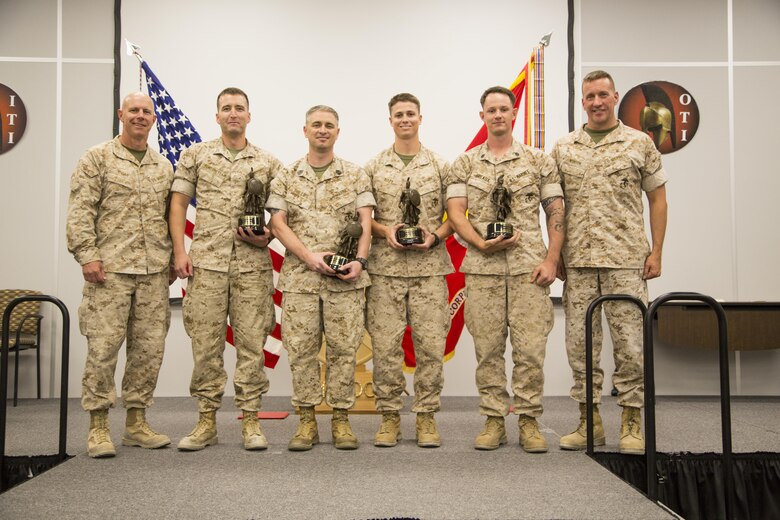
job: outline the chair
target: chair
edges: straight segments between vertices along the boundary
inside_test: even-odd
[[[41,341],[41,321],[43,317],[40,313],[40,302],[34,301],[27,301],[17,305],[12,312],[9,324],[9,354],[15,351],[14,382],[14,393],[13,406],[17,406],[19,366],[19,351],[35,349],[36,353],[37,387],[37,399],[41,398],[40,346]],[[7,289],[0,289],[0,318],[12,300],[18,297],[35,294],[42,294],[38,291]],[[2,321],[0,321],[0,333],[2,333]]]

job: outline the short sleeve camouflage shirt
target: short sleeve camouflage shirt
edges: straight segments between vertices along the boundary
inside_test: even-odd
[[[626,268],[642,268],[650,249],[644,226],[642,192],[652,191],[668,182],[661,161],[661,156],[648,135],[621,124],[596,145],[582,127],[557,141],[551,154],[561,177],[565,195],[567,237],[562,250],[566,266],[579,267]]]
[[[377,203],[374,213],[374,219],[382,225],[391,226],[402,222],[403,211],[399,204],[401,194],[406,185],[406,180],[410,178],[410,187],[418,192],[421,198],[419,224],[423,225],[428,231],[433,232],[441,225],[446,207],[444,183],[449,167],[445,160],[426,148],[422,147],[409,164],[405,165],[392,148],[382,151],[366,165],[365,169],[371,181],[374,197]],[[386,276],[407,277],[445,275],[453,272],[453,268],[445,247],[438,247],[427,251],[415,250],[398,250],[391,248],[385,238],[373,237],[370,255],[369,272]]]
[[[304,157],[288,166],[282,175],[275,178],[271,184],[271,194],[266,204],[266,208],[284,210],[287,215],[287,224],[307,249],[314,252],[337,251],[342,231],[355,216],[358,208],[375,206],[369,179],[362,168],[345,160],[335,157],[329,168],[318,177]],[[309,269],[304,262],[288,251],[281,271],[278,288],[283,292],[306,293],[317,293],[323,290],[339,292],[364,288],[370,284],[368,273],[364,271],[355,283],[345,282],[335,277],[322,275]]]
[[[193,145],[181,154],[171,191],[182,193],[196,199],[196,217],[192,244],[189,253],[194,267],[223,272],[227,272],[232,251],[235,247],[240,272],[246,272],[272,269],[269,253],[235,237],[238,220],[245,210],[244,196],[250,172],[264,184],[267,198],[270,188],[270,183],[284,168],[281,162],[268,152],[249,143],[234,157],[219,138],[214,140]]]
[[[488,224],[496,220],[496,209],[491,201],[491,195],[499,177],[504,176],[503,185],[509,190],[511,198],[511,211],[505,220],[521,233],[519,240],[513,247],[487,255],[474,248],[469,247],[460,270],[464,273],[514,275],[532,272],[546,257],[547,249],[544,243],[539,222],[540,202],[545,199],[562,196],[560,182],[553,160],[541,151],[513,140],[512,148],[500,159],[495,158],[485,143],[462,154],[453,162],[447,182],[447,198],[464,197],[468,198],[468,220],[480,236],[485,237]]]

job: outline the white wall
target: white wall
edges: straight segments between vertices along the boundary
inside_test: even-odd
[[[512,82],[542,34],[553,30],[552,44],[546,49],[547,149],[567,131],[566,2],[491,0],[479,4],[458,1],[334,2],[236,1],[220,5],[205,1],[172,2],[124,1],[121,37],[132,40],[205,139],[216,138],[215,96],[224,86],[239,86],[249,93],[253,118],[248,130],[249,139],[289,163],[306,151],[301,129],[306,108],[324,102],[340,110],[342,131],[336,150],[340,156],[361,164],[392,141],[385,103],[398,91],[413,91],[422,101],[424,143],[451,160],[464,149],[480,126],[478,97],[487,86]],[[602,67],[612,71],[621,92],[643,81],[662,79],[681,83],[695,95],[703,116],[698,135],[688,147],[663,159],[669,174],[670,223],[665,250],[663,278],[650,284],[651,297],[673,290],[701,291],[722,299],[777,299],[780,280],[770,267],[780,260],[779,245],[770,232],[779,212],[770,199],[778,182],[776,163],[769,160],[778,111],[767,89],[779,79],[778,6],[773,0],[662,2],[671,20],[638,35],[647,14],[644,2],[577,1],[577,74]],[[11,20],[0,33],[0,81],[14,88],[26,102],[30,119],[24,140],[10,153],[0,156],[0,208],[2,240],[25,252],[1,257],[0,287],[32,287],[60,297],[72,312],[69,395],[78,395],[86,347],[75,318],[81,287],[80,270],[64,247],[64,223],[70,172],[85,148],[111,137],[113,22],[113,2],[78,0],[4,0],[0,6],[0,20]],[[680,352],[662,344],[657,354],[659,393],[713,393],[717,367],[706,353]],[[175,309],[157,395],[187,395],[192,360],[189,342],[182,328],[180,309]],[[768,377],[780,364],[780,355],[769,353],[740,353],[737,393],[778,394],[780,382]],[[549,338],[546,371],[546,395],[567,395],[571,380],[564,349],[562,311],[556,308],[556,325]],[[445,365],[445,395],[475,395],[473,347],[465,331],[453,359]],[[271,376],[271,395],[291,394],[289,369],[284,355]],[[134,57],[122,56],[122,94],[138,89],[138,64]],[[46,354],[44,394],[56,393],[58,359]],[[32,363],[26,362],[22,396],[34,395]],[[234,366],[233,347],[226,347],[226,367]],[[607,375],[613,370],[608,354],[603,361]],[[58,345],[57,326],[46,334]]]
[[[682,85],[696,98],[701,116],[697,134],[686,147],[663,158],[668,175],[669,223],[664,250],[663,276],[649,284],[651,298],[670,291],[696,291],[727,301],[778,301],[780,297],[780,278],[772,267],[780,262],[780,242],[775,227],[780,218],[780,209],[774,200],[780,187],[780,169],[774,153],[780,107],[774,100],[774,86],[780,79],[780,3],[774,0],[660,0],[653,3],[653,11],[665,15],[653,24],[640,1],[617,4],[608,0],[580,1],[580,73],[600,68],[612,71],[618,91],[624,93],[639,83],[661,79]],[[718,392],[718,369],[716,352],[681,349],[656,343],[657,384],[659,392],[670,394],[709,394]],[[756,352],[744,351],[731,355],[733,393],[746,394],[780,394],[780,379],[768,375],[780,371],[780,350]]]

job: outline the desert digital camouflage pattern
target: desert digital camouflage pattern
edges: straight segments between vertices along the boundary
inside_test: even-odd
[[[115,372],[120,346],[127,339],[127,362],[122,383],[122,401],[127,408],[146,408],[152,404],[170,319],[168,296],[168,268],[172,251],[165,215],[173,173],[171,162],[149,148],[140,162],[122,145],[118,137],[89,149],[80,160],[72,176],[67,223],[68,248],[80,264],[101,260],[106,278],[104,283],[85,282],[82,301],[78,311],[80,332],[87,337],[88,348],[85,368],[82,379],[82,407],[88,411],[108,409],[116,403]]]
[[[591,138],[581,127],[558,141],[551,153],[557,167],[565,193],[565,215],[567,235],[563,250],[563,257],[567,267],[642,268],[650,250],[644,226],[642,192],[653,191],[667,182],[667,177],[661,163],[661,155],[656,149],[651,139],[645,134],[619,123],[618,127],[596,145]]]
[[[233,158],[230,152],[224,145],[221,138],[193,145],[181,154],[171,190],[196,198],[196,225],[194,229],[192,245],[189,254],[194,267],[223,272],[227,271],[233,249],[237,257],[239,272],[245,272],[273,269],[270,257],[266,251],[260,251],[254,246],[235,237],[238,219],[245,211],[244,195],[250,172],[264,184],[266,194],[272,180],[283,171],[284,167],[274,156],[250,143]]]
[[[626,294],[637,297],[647,305],[648,297],[646,281],[642,279],[642,269],[567,268],[567,279],[564,286],[563,301],[566,317],[565,333],[568,359],[574,375],[574,384],[570,392],[571,398],[585,404],[585,320],[587,308],[594,299],[602,294]],[[603,306],[607,319],[613,343],[615,366],[612,382],[618,391],[618,405],[642,408],[644,402],[642,314],[635,304],[628,302],[605,302]],[[603,371],[600,367],[600,357],[602,345],[602,332],[601,307],[594,312],[593,329],[593,363],[594,402],[600,402],[603,383]]]
[[[365,294],[363,290],[334,292],[327,291],[324,295],[307,293],[285,292],[282,299],[283,318],[282,323],[282,337],[288,356],[292,375],[293,389],[292,406],[316,406],[324,400],[320,378],[320,364],[318,358],[324,332],[326,344],[326,371],[325,380],[326,388],[325,403],[335,409],[349,409],[355,404],[355,355],[364,333]]]
[[[370,285],[369,274],[363,271],[357,281],[352,283],[311,271],[304,262],[288,252],[280,274],[279,289],[283,291],[282,308],[282,338],[287,351],[293,378],[292,405],[297,406],[315,406],[323,400],[318,356],[324,331],[326,346],[326,403],[333,408],[350,409],[355,403],[354,376],[356,352],[364,333],[365,313],[365,287]],[[362,168],[335,156],[329,168],[318,177],[303,156],[272,182],[267,207],[286,211],[288,227],[309,250],[314,252],[337,251],[340,236],[346,225],[354,219],[358,208],[375,205],[368,177]]]
[[[480,414],[490,416],[506,416],[509,412],[509,400],[504,355],[509,330],[513,365],[511,388],[514,395],[514,413],[537,417],[543,413],[542,399],[544,383],[543,368],[546,350],[547,337],[553,325],[553,310],[548,288],[531,283],[527,275],[510,276],[482,275],[466,273],[466,293],[465,322],[474,340],[477,362],[476,379],[480,397]]]
[[[446,198],[468,197],[468,219],[476,231],[484,238],[488,224],[496,220],[496,211],[489,197],[499,177],[504,176],[504,186],[511,191],[511,212],[505,221],[521,232],[516,246],[491,254],[485,254],[473,248],[468,249],[461,268],[463,273],[506,275],[515,275],[529,273],[546,258],[547,250],[542,237],[539,220],[540,200],[563,195],[558,174],[553,161],[540,151],[513,140],[513,147],[500,159],[496,159],[484,143],[459,156],[452,165],[447,182]]]
[[[402,340],[408,323],[412,329],[415,357],[417,364],[414,375],[414,401],[412,407],[413,412],[437,412],[440,408],[440,395],[443,385],[443,359],[450,323],[447,282],[444,276],[399,277],[393,276],[372,275],[372,285],[367,290],[367,328],[372,340],[373,362],[373,380],[377,410],[381,412],[399,411],[403,408],[402,395],[406,382],[403,372],[403,353]]]
[[[105,282],[101,284],[85,282],[82,302],[78,310],[80,331],[89,341],[85,368],[82,378],[82,407],[88,411],[106,409],[115,405],[116,397],[115,372],[120,348],[126,337],[126,364],[122,385],[122,402],[126,408],[147,408],[153,404],[153,397],[163,356],[166,337],[170,322],[170,311],[168,299],[168,270],[149,275],[131,275],[107,273]]]
[[[376,206],[369,180],[363,168],[335,156],[329,168],[318,178],[304,156],[288,167],[283,174],[274,179],[271,184],[271,192],[265,207],[286,211],[288,225],[306,247],[313,252],[337,251],[341,234],[346,226],[355,217],[358,207]],[[332,291],[349,291],[364,288],[370,284],[369,274],[364,271],[355,283],[346,282],[334,277],[324,276],[309,269],[303,261],[288,252],[281,271],[278,288],[283,292],[318,293],[323,290]]]
[[[391,148],[381,152],[366,165],[365,170],[371,182],[376,203],[374,219],[382,225],[391,226],[402,222],[402,209],[399,205],[399,200],[407,179],[411,179],[411,188],[419,192],[421,199],[419,223],[431,233],[440,227],[446,209],[445,188],[444,184],[449,168],[446,160],[424,147],[423,146],[408,165],[404,166],[403,162]],[[369,273],[398,277],[410,277],[440,275],[446,275],[454,272],[446,247],[438,247],[428,251],[410,250],[398,250],[391,248],[384,238],[373,237],[369,260]]]
[[[227,266],[227,272],[196,268],[188,284],[188,290],[183,302],[183,319],[186,332],[192,339],[194,364],[190,387],[190,392],[198,401],[199,412],[206,412],[220,408],[227,377],[224,367],[224,358],[226,327],[226,316],[230,318],[237,358],[233,382],[235,393],[235,407],[242,410],[256,411],[261,409],[261,396],[269,390],[269,382],[264,370],[263,345],[275,326],[275,314],[272,296],[274,292],[272,271],[264,270],[240,272],[235,252]],[[266,251],[256,249],[255,255],[267,255]]]
[[[117,138],[89,149],[79,161],[71,179],[69,202],[66,230],[68,249],[81,265],[100,260],[106,272],[133,274],[150,274],[167,270],[170,263],[171,247],[166,217],[167,202],[174,171],[169,161],[149,147],[140,164]]]

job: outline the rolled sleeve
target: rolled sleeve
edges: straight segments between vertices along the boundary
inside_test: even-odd
[[[356,202],[356,208],[367,207],[375,207],[376,203],[375,199],[371,191],[365,191],[357,195]]]
[[[446,198],[448,199],[461,197],[466,198],[467,196],[467,184],[463,183],[452,184],[446,187]]]
[[[654,173],[650,175],[644,176],[642,179],[642,189],[646,192],[650,192],[666,184],[668,180],[666,173],[663,167],[661,167]]]
[[[266,209],[276,209],[287,212],[288,208],[287,201],[279,195],[272,193],[268,198],[266,202]]]
[[[558,183],[550,183],[542,186],[541,191],[541,200],[558,197],[563,197],[563,191],[561,185]]]
[[[197,183],[197,170],[195,166],[194,149],[190,148],[182,152],[178,165],[171,188],[171,191],[184,194],[192,198],[195,196],[196,191],[195,187]]]
[[[172,184],[171,191],[174,192],[181,193],[191,198],[195,196],[195,185],[188,180],[181,178],[175,178]]]
[[[286,201],[288,176],[290,175],[290,170],[284,169],[270,182],[270,193],[265,204],[266,209],[277,209],[288,212],[288,206]]]

